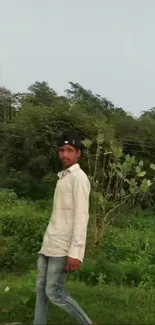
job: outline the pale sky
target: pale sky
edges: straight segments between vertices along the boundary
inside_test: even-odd
[[[60,94],[68,87],[68,81],[79,82],[83,87],[103,96],[112,101],[116,106],[120,106],[138,116],[141,111],[151,109],[155,104],[155,0],[0,0],[0,85],[8,88],[14,92],[26,91],[27,87],[36,81],[47,81],[52,88]]]

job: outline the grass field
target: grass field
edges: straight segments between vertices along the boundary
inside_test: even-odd
[[[147,290],[143,288],[130,288],[122,286],[106,285],[99,285],[92,287],[87,286],[82,283],[69,281],[67,284],[67,288],[69,291],[77,300],[95,323],[102,324],[155,324],[155,290]],[[7,323],[20,322],[24,324],[31,324],[33,320],[33,316],[35,299],[35,290],[34,279],[28,276],[18,278],[14,276],[8,276],[1,276],[0,285],[0,324]],[[73,324],[73,321],[62,311],[61,311],[56,307],[49,303],[49,317],[48,324]],[[10,291],[5,292],[6,287],[8,287]]]
[[[109,226],[104,235],[99,247],[97,249],[92,249],[91,222],[88,231],[88,235],[86,257],[79,273],[78,276],[74,275],[70,276],[67,283],[67,288],[87,313],[94,323],[101,324],[155,324],[155,224],[154,211],[142,211],[137,209],[120,213],[117,222]],[[6,198],[6,205],[3,197],[3,204],[0,209],[0,247],[0,324],[19,322],[23,324],[32,324],[35,301],[36,262],[37,258],[37,253],[40,247],[44,231],[49,218],[48,212],[33,202],[19,201],[13,203]],[[49,303],[49,315],[48,324],[74,324],[74,321],[69,318],[65,313]]]

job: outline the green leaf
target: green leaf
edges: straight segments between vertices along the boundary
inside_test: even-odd
[[[113,171],[116,167],[116,163],[113,163],[110,165],[112,169]]]
[[[117,151],[117,156],[118,158],[122,157],[122,152],[123,154],[122,149],[120,146]]]
[[[132,156],[131,159],[133,165],[135,162],[135,156]]]
[[[130,187],[130,192],[133,194],[135,191],[133,187]]]
[[[141,172],[136,176],[140,177],[144,177],[146,173],[146,171],[143,171]]]
[[[120,192],[121,192],[121,195],[123,198],[126,194],[124,189],[122,188]]]
[[[118,159],[122,157],[123,151],[122,153],[122,148],[121,147],[117,147],[112,143],[114,142],[110,141],[110,149],[111,149],[113,154],[116,159]]]
[[[143,167],[144,164],[142,160],[139,162],[139,166],[142,167]]]
[[[149,187],[153,184],[148,178],[147,183],[148,188]]]
[[[107,155],[112,154],[112,151],[109,151],[105,150],[104,155]]]
[[[138,166],[136,166],[136,173],[139,174],[141,173],[141,168]]]
[[[127,162],[130,162],[131,160],[131,158],[129,154],[128,155],[127,154],[125,158]]]
[[[116,174],[121,178],[123,178],[123,174],[119,171],[116,171]]]
[[[88,139],[86,139],[83,141],[81,142],[83,143],[85,147],[89,149],[92,144],[92,141]]]
[[[125,177],[124,182],[125,182],[129,184],[130,184],[130,181],[126,178]]]
[[[102,134],[98,134],[97,138],[97,142],[99,145],[103,143],[104,141],[104,135]]]
[[[148,180],[145,178],[144,180],[143,178],[141,185],[140,186],[140,190],[145,193],[147,192],[149,187],[150,187],[150,180]]]
[[[136,182],[134,178],[131,178],[130,181],[130,185],[132,186],[136,186],[137,183]]]
[[[150,168],[154,170],[155,170],[155,164],[150,164]]]
[[[117,169],[118,167],[121,171],[122,170],[122,166],[120,162],[117,163]]]

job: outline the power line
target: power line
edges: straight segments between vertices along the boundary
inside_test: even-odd
[[[115,145],[117,144],[121,146],[122,145],[138,146],[144,144],[142,148],[141,148],[143,152],[145,148],[152,149],[152,146],[155,146],[155,140],[154,142],[152,141],[146,141],[146,143],[141,142],[137,141],[133,141],[135,142],[128,140],[130,141],[123,141],[125,140],[120,141],[116,140],[113,140],[113,144]],[[25,139],[27,138],[23,135],[19,135],[12,133],[7,133],[3,132],[5,133],[0,134],[1,135],[5,137],[6,136],[12,138],[10,137],[14,137],[19,138],[24,140]],[[110,144],[110,141],[105,141],[106,144]],[[34,134],[29,135],[34,137]],[[138,150],[137,150],[133,148],[132,149],[137,151],[138,151]],[[49,133],[48,133],[48,135],[53,135]],[[141,150],[139,150],[139,152],[141,152]],[[43,142],[45,142],[44,140]],[[54,132],[53,133],[54,135]]]

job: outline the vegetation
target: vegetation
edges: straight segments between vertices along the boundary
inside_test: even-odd
[[[155,300],[155,295],[154,291],[141,288],[136,289],[122,286],[118,287],[114,285],[104,285],[96,286],[92,288],[87,286],[83,283],[71,282],[67,282],[67,288],[90,316],[93,320],[94,318],[98,324],[154,324],[155,314],[154,306]],[[4,279],[6,280],[1,279],[0,289],[1,293],[1,304],[0,323],[7,322],[14,322],[22,320],[24,324],[31,324],[33,317],[35,298],[35,291],[32,279],[32,275],[28,275],[27,277],[20,278],[10,277]],[[49,324],[74,324],[66,314],[54,306],[49,307]],[[9,285],[10,291],[6,291],[8,285]]]
[[[144,170],[148,171],[150,177],[152,177],[152,173],[149,168],[150,163],[154,163],[155,159],[154,147],[155,139],[155,108],[143,113],[140,117],[136,119],[127,113],[121,108],[115,107],[110,101],[98,95],[94,95],[91,91],[83,89],[79,84],[70,83],[70,88],[66,91],[65,96],[58,96],[54,90],[50,88],[46,82],[37,82],[28,88],[27,93],[19,94],[13,94],[8,90],[0,87],[0,182],[1,188],[7,188],[12,189],[21,197],[29,198],[33,200],[44,199],[51,196],[51,192],[54,188],[54,184],[56,179],[55,175],[60,168],[57,157],[56,150],[56,142],[59,135],[64,130],[73,128],[79,132],[83,140],[89,139],[92,143],[99,133],[104,136],[104,141],[103,146],[106,153],[111,151],[110,142],[113,143],[113,151],[115,146],[121,147],[122,151],[125,155],[136,156],[137,161],[144,161]],[[83,168],[88,172],[88,165],[84,157],[81,162]],[[93,142],[90,152],[95,153],[96,148]]]
[[[154,324],[155,318],[154,310],[155,292],[155,241],[154,237],[155,225],[155,219],[152,211],[143,211],[138,208],[131,211],[124,209],[118,212],[119,218],[116,218],[106,230],[100,244],[92,252],[93,218],[91,217],[89,226],[87,248],[85,261],[79,273],[70,275],[67,284],[68,289],[77,299],[95,321],[102,324],[103,321],[108,324],[141,324]],[[20,321],[26,324],[32,322],[35,299],[35,291],[36,269],[37,254],[42,240],[42,236],[47,224],[50,210],[46,210],[40,201],[34,203],[17,199],[13,193],[3,193],[3,200],[4,204],[1,204],[0,215],[1,238],[0,241],[0,267],[1,271],[0,284],[0,323]],[[59,323],[63,320],[64,323],[68,324],[72,323],[68,316],[51,305],[49,312],[49,321]]]
[[[69,289],[89,314],[95,322],[111,324],[154,324],[155,320],[154,304],[155,296],[155,242],[154,193],[155,153],[154,149],[155,137],[155,109],[142,113],[139,118],[134,118],[121,108],[117,108],[109,100],[82,88],[79,84],[70,83],[70,89],[66,90],[65,96],[58,96],[54,90],[50,88],[46,82],[38,82],[30,86],[27,92],[22,94],[12,94],[8,89],[0,88],[0,232],[0,268],[1,272],[0,285],[0,323],[19,321],[26,323],[32,322],[35,296],[36,262],[43,235],[51,213],[52,205],[52,198],[57,178],[57,173],[60,167],[57,155],[56,143],[60,133],[66,129],[75,129],[80,133],[86,148],[80,163],[88,175],[92,186],[90,201],[90,218],[85,262],[82,266],[79,273],[70,275],[67,284]],[[54,323],[71,323],[70,319],[52,306],[49,318]]]

